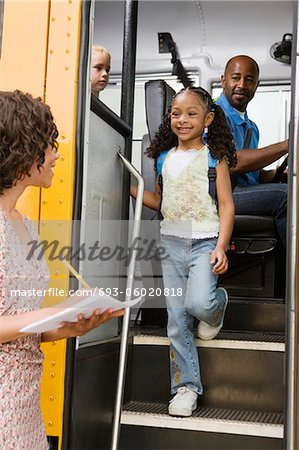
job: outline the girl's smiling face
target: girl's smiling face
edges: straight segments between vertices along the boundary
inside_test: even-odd
[[[176,96],[173,102],[170,115],[171,123],[171,128],[173,132],[178,138],[180,148],[197,148],[203,144],[202,137],[203,131],[205,126],[209,126],[213,119],[214,114],[210,112],[207,113],[206,108],[201,103],[197,95],[191,92],[182,92]]]

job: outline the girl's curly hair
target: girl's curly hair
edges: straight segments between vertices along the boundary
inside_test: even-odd
[[[26,175],[30,176],[30,170],[35,162],[38,162],[38,169],[44,163],[45,155],[45,151],[49,145],[56,149],[58,148],[57,138],[58,136],[58,131],[53,119],[50,107],[42,102],[41,98],[34,99],[31,94],[25,94],[18,90],[12,92],[0,92],[0,196],[3,191],[14,186],[18,180],[22,179]]]
[[[214,118],[209,127],[207,135],[206,142],[213,158],[217,159],[220,161],[224,158],[230,167],[234,167],[237,161],[235,145],[234,146],[232,135],[224,113],[220,106],[216,105],[207,91],[200,87],[195,87],[191,86],[183,89],[173,97],[173,100],[182,93],[187,92],[197,95],[200,102],[207,112],[214,112]],[[171,106],[163,119],[162,123],[152,142],[146,152],[147,155],[155,160],[155,168],[156,166],[157,159],[162,152],[178,145],[178,139],[171,129],[171,124],[170,113],[172,108]]]

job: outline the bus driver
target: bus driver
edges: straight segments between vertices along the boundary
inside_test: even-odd
[[[255,123],[249,120],[246,110],[248,104],[254,96],[259,83],[259,67],[255,60],[248,56],[240,55],[232,58],[227,62],[224,73],[221,77],[223,92],[216,102],[223,109],[231,129],[237,151],[237,166],[231,169],[231,173],[236,175],[236,187],[233,193],[236,214],[243,215],[264,215],[274,217],[277,231],[282,243],[286,246],[287,185],[282,183],[274,183],[275,174],[277,169],[268,171],[262,169],[277,160],[288,152],[288,140],[267,146],[263,148],[258,148],[259,136],[259,131]]]

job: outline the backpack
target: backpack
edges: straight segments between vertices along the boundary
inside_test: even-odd
[[[208,169],[209,189],[209,193],[212,198],[215,202],[218,210],[217,194],[216,189],[216,168],[218,160],[213,158],[209,150],[208,155]],[[159,156],[157,160],[156,166],[158,181],[160,187],[161,193],[161,201],[160,206],[162,202],[163,183],[162,174],[162,167],[165,160],[167,154],[170,150],[163,150]]]

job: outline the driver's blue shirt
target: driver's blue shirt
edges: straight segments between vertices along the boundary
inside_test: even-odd
[[[254,122],[250,121],[248,117],[247,112],[245,112],[244,121],[238,113],[231,105],[228,101],[223,92],[219,97],[216,102],[223,110],[230,126],[236,148],[237,151],[244,148],[244,144],[246,137],[247,130],[251,127],[252,129],[252,134],[250,144],[246,147],[249,148],[255,149],[258,147],[259,137],[259,132],[258,128]],[[259,184],[260,175],[260,171],[255,171],[251,172],[248,172],[237,177],[237,186],[250,186],[254,185]]]

